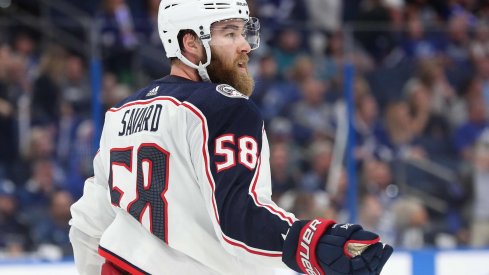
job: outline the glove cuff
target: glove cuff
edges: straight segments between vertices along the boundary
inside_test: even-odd
[[[286,239],[284,244],[283,261],[288,266],[298,272],[309,274],[325,275],[317,260],[316,253],[317,242],[329,227],[336,223],[335,221],[323,219],[315,219],[311,221],[298,221],[293,224]]]
[[[324,275],[324,272],[319,264],[317,260],[316,251],[317,244],[320,238],[331,225],[335,224],[335,221],[331,220],[319,219],[315,219],[306,224],[301,230],[298,244],[298,248],[296,254],[296,261],[298,265],[303,272],[307,274],[313,274]]]

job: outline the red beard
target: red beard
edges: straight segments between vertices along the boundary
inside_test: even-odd
[[[239,57],[231,63],[221,57],[218,53],[211,49],[211,60],[210,65],[207,66],[207,71],[212,82],[220,84],[226,84],[230,85],[243,94],[247,96],[251,96],[254,86],[254,82],[252,77],[246,72],[241,71],[238,65],[240,63],[246,67],[249,59],[245,54]]]

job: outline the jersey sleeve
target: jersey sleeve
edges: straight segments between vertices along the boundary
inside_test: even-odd
[[[256,106],[245,99],[228,99],[224,107],[212,108],[219,110],[212,112],[203,111],[194,106],[187,104],[196,119],[193,126],[189,132],[189,138],[193,161],[196,172],[217,235],[225,249],[230,253],[239,257],[247,257],[262,264],[281,266],[282,249],[285,236],[295,217],[276,206],[271,199],[271,186],[268,143],[263,127],[263,121]]]
[[[75,261],[77,270],[81,274],[100,274],[101,265],[106,261],[98,253],[98,248],[101,236],[106,229],[113,221],[115,217],[115,213],[111,204],[108,189],[107,178],[104,173],[103,156],[100,150],[96,155],[93,161],[95,176],[86,180],[84,186],[83,196],[70,207],[72,218],[70,221],[70,241],[73,247]]]

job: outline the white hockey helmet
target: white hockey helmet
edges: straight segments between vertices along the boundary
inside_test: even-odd
[[[158,22],[158,30],[168,58],[176,57],[189,66],[198,70],[199,74],[204,81],[210,81],[206,68],[210,63],[211,57],[211,53],[209,43],[211,39],[211,25],[215,22],[232,19],[242,19],[246,22],[245,29],[245,36],[252,50],[258,48],[260,40],[259,36],[259,32],[260,25],[258,19],[249,16],[249,9],[246,0],[162,0],[159,7]],[[201,40],[207,55],[207,60],[205,64],[194,64],[182,55],[178,40],[178,35],[181,30],[193,30]]]

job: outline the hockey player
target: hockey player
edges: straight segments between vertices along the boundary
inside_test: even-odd
[[[339,224],[326,219],[297,220],[294,215],[279,208],[271,200],[271,185],[267,136],[257,107],[249,100],[253,87],[253,82],[247,68],[248,54],[259,46],[259,21],[251,17],[245,0],[161,0],[158,19],[159,33],[172,66],[170,75],[154,82],[107,111],[99,151],[94,160],[95,177],[86,180],[83,197],[73,205],[70,236],[74,251],[76,267],[81,274],[269,274],[276,268],[290,268],[296,271],[311,274],[379,274],[392,252],[392,247],[380,243],[378,235],[364,230],[359,225]]]

